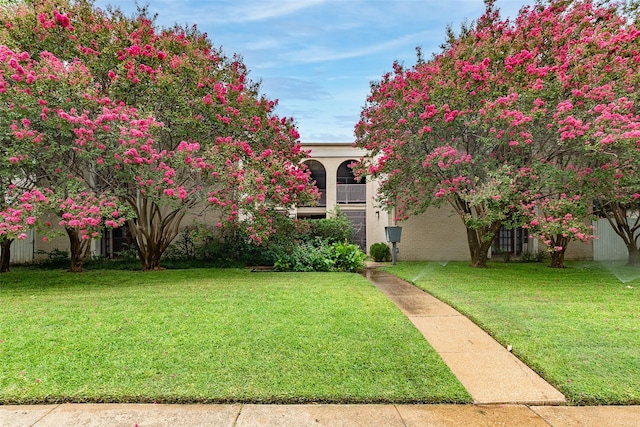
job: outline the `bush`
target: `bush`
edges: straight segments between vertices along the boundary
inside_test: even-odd
[[[363,269],[366,255],[357,245],[348,243],[337,243],[329,244],[321,239],[317,239],[312,243],[307,242],[295,245],[287,250],[280,253],[274,265],[275,271],[288,271],[301,272],[320,271],[325,272],[329,271],[356,272]]]
[[[521,261],[525,263],[536,262],[543,262],[547,257],[547,252],[543,250],[540,250],[534,253],[527,251],[523,252],[521,256]]]
[[[391,251],[389,247],[386,243],[378,242],[380,243],[375,243],[371,245],[370,250],[370,254],[376,262],[389,261],[391,260]]]
[[[192,265],[198,266],[202,265],[222,267],[236,267],[248,265],[272,265],[277,259],[272,245],[268,244],[257,246],[251,242],[245,229],[241,226],[226,223],[222,228],[217,228],[196,224],[183,229],[169,247],[163,256],[163,266],[179,265],[185,267]]]
[[[330,244],[344,242],[353,243],[354,230],[350,221],[342,211],[337,208],[333,217],[311,220],[302,220],[308,222],[310,226],[306,236],[302,237],[308,241],[318,238],[323,240]]]
[[[54,248],[51,252],[47,252],[43,250],[38,250],[36,253],[40,255],[47,255],[47,258],[39,262],[38,261],[38,265],[46,268],[69,268],[70,262],[70,256],[69,252]]]
[[[300,243],[302,244],[292,246],[289,250],[282,251],[275,262],[273,267],[277,271],[291,271],[298,272],[321,271],[331,271],[334,263],[330,247],[321,243],[317,245],[310,243]]]
[[[205,263],[209,266],[229,267],[248,266],[273,266],[282,271],[329,271],[334,269],[335,257],[331,245],[344,242],[353,243],[354,231],[351,222],[338,208],[332,217],[320,219],[292,219],[285,215],[274,215],[273,224],[277,231],[259,246],[252,242],[243,224],[225,224],[220,228],[196,224],[184,228],[176,237],[163,256],[163,266],[169,267],[175,265],[184,267]]]
[[[334,269],[338,271],[349,272],[356,272],[362,270],[364,267],[364,261],[366,258],[366,254],[357,245],[349,243],[333,243],[332,248],[334,257],[333,258]]]

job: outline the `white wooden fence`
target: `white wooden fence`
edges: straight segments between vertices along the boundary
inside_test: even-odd
[[[11,246],[10,250],[11,254],[10,261],[11,264],[29,264],[33,262],[34,260],[35,231],[31,230],[30,229],[27,233],[27,238],[23,240],[14,240]]]
[[[596,238],[593,243],[593,257],[594,261],[603,261],[626,260],[628,257],[628,251],[621,237],[615,233],[609,222],[605,219],[601,219],[593,222],[594,230]]]

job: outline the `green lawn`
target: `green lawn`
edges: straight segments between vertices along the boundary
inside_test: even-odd
[[[411,323],[380,293],[360,275],[336,273],[253,273],[243,270],[197,269],[154,272],[90,271],[81,274],[15,268],[11,273],[0,275],[0,404],[59,402],[336,402],[345,403],[368,402],[470,402],[470,397]]]
[[[512,344],[514,353],[556,387],[574,404],[640,404],[640,269],[602,264],[573,262],[568,269],[549,269],[545,264],[493,263],[486,269],[473,269],[466,263],[402,263],[386,270],[412,282],[466,314],[504,345]]]

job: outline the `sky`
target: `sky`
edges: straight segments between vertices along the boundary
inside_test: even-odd
[[[457,31],[464,22],[469,23],[481,16],[484,10],[484,0],[139,0],[140,5],[148,4],[151,14],[157,14],[156,24],[164,26],[196,24],[200,31],[207,33],[214,46],[221,47],[225,55],[240,54],[249,70],[251,80],[261,82],[261,90],[269,99],[278,100],[277,114],[282,117],[293,117],[296,121],[302,142],[353,142],[355,126],[370,90],[370,83],[378,80],[393,67],[394,60],[411,67],[416,62],[416,47],[420,47],[426,59],[439,50],[439,46],[445,41],[446,27],[450,26]],[[514,17],[522,6],[534,2],[525,0],[497,0],[496,4],[503,16]],[[108,5],[117,6],[129,15],[137,9],[133,0],[96,0],[96,6],[104,8]]]

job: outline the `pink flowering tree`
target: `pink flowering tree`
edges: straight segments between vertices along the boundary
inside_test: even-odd
[[[47,192],[47,210],[39,209],[40,213],[49,212],[58,215],[61,219],[60,223],[70,238],[71,271],[81,271],[83,262],[88,257],[91,240],[100,236],[100,232],[105,225],[104,218],[112,219],[112,213],[120,210],[114,206],[111,213],[104,211],[114,203],[114,197],[103,193],[100,198],[94,197],[90,187],[93,153],[83,147],[85,133],[89,131],[91,110],[100,111],[105,101],[97,98],[95,93],[86,91],[92,80],[88,69],[77,61],[64,62],[49,52],[42,52],[34,59],[28,52],[15,52],[6,46],[0,46],[0,97],[7,107],[0,119],[0,123],[6,132],[1,144],[5,160],[2,165],[1,172],[3,185],[28,191],[30,187],[39,186]],[[5,201],[8,210],[22,211],[20,197]],[[100,136],[107,137],[110,133],[117,137],[118,133],[102,128]],[[118,217],[116,226],[122,225],[124,218]],[[35,222],[32,214],[29,225],[33,226]]]
[[[37,150],[36,145],[41,139],[38,133],[31,128],[31,121],[22,114],[26,107],[22,100],[32,98],[30,90],[26,87],[26,82],[33,83],[35,73],[28,65],[25,69],[21,63],[30,60],[27,53],[16,53],[4,46],[0,46],[0,99],[4,107],[0,120],[3,131],[0,137],[0,215],[0,247],[2,254],[0,266],[0,272],[8,272],[12,241],[25,239],[29,230],[37,228],[43,208],[49,202],[50,190],[37,186],[34,170],[34,154]],[[26,140],[30,142],[23,145]],[[31,142],[35,139],[36,143]]]
[[[574,195],[594,196],[595,185],[577,187],[576,175],[586,175],[595,162],[607,163],[612,160],[611,147],[628,156],[634,150],[617,148],[632,145],[639,122],[629,98],[637,93],[637,29],[613,6],[596,6],[588,1],[558,1],[550,0],[522,9],[514,22],[501,19],[492,1],[488,1],[486,13],[472,27],[464,28],[458,37],[451,32],[442,52],[427,61],[420,54],[417,63],[409,69],[398,65],[379,82],[374,84],[356,129],[356,145],[370,151],[357,172],[382,179],[380,202],[394,208],[399,219],[423,212],[429,206],[449,203],[460,216],[467,230],[472,266],[485,266],[489,249],[496,232],[504,225],[529,227],[556,249],[566,250],[566,244],[552,244],[559,235],[562,243],[589,233],[571,233],[576,221],[589,221],[589,211],[581,208],[585,200]],[[543,213],[554,225],[554,239],[549,238],[551,229],[544,230],[525,221]],[[573,210],[573,221],[561,220]],[[611,183],[599,182],[601,188],[609,188]],[[619,51],[621,41],[630,47]],[[561,193],[573,195],[566,198],[559,197]]]
[[[70,244],[71,266],[69,271],[76,272],[82,271],[84,262],[90,254],[92,240],[100,237],[104,228],[115,228],[123,226],[127,218],[120,210],[116,196],[108,197],[104,195],[97,196],[87,192],[81,192],[73,196],[69,195],[64,199],[56,201],[54,208],[61,218],[59,225],[64,228],[69,238]]]
[[[227,58],[203,35],[193,29],[159,29],[142,13],[135,19],[126,18],[117,11],[108,14],[94,9],[84,2],[43,2],[26,7],[17,5],[5,24],[11,43],[18,45],[32,56],[37,54],[58,59],[67,69],[78,69],[77,78],[65,80],[71,87],[63,109],[44,98],[26,112],[41,118],[42,134],[49,136],[54,123],[61,122],[55,140],[64,160],[58,169],[58,176],[73,176],[92,197],[99,194],[114,196],[130,215],[127,225],[135,241],[143,270],[160,269],[160,258],[177,233],[186,214],[212,207],[219,211],[220,221],[246,224],[252,240],[258,244],[274,232],[273,219],[297,203],[307,203],[315,197],[315,190],[309,182],[309,174],[299,163],[307,154],[301,151],[295,124],[291,119],[281,118],[272,113],[276,103],[259,95],[259,87],[247,78],[248,73],[239,58]],[[94,235],[88,230],[81,238]],[[63,217],[65,228],[70,223]]]
[[[23,240],[27,238],[27,232],[40,226],[40,213],[49,203],[47,196],[35,188],[22,192],[16,186],[12,184],[6,190],[3,201],[0,205],[4,209],[0,210],[0,249],[1,253],[0,262],[0,273],[9,272],[10,250],[11,245],[14,240]]]
[[[585,222],[591,205],[579,195],[571,197],[562,193],[558,195],[548,195],[527,204],[523,204],[522,209],[524,220],[522,227],[529,231],[531,239],[535,236],[539,237],[546,246],[551,256],[550,268],[564,268],[564,258],[569,242],[575,240],[587,243],[594,238],[592,226]]]

